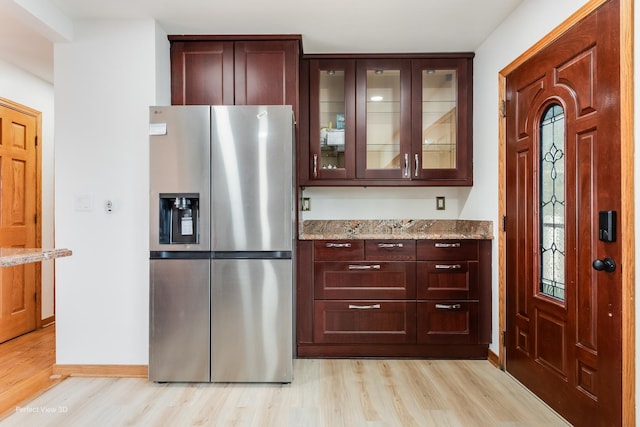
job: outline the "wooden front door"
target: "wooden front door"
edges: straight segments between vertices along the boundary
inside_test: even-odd
[[[33,111],[21,111],[20,107],[0,99],[0,248],[33,248],[39,246],[36,215],[38,211],[37,168],[37,137],[39,116]],[[0,343],[35,329],[38,322],[39,312],[37,298],[40,284],[39,265],[35,263],[0,268]]]
[[[550,45],[528,60],[507,76],[506,161],[506,287],[507,299],[506,370],[574,425],[621,425],[622,361],[621,236],[626,230],[601,230],[599,216],[615,215],[618,225],[623,214],[621,208],[619,0],[611,0],[570,29]]]

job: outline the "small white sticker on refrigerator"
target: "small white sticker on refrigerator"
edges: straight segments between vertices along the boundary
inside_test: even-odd
[[[165,123],[150,123],[149,128],[149,135],[154,136],[162,135],[166,135],[167,133],[167,124]]]

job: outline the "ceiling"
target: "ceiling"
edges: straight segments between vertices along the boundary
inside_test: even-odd
[[[250,0],[0,0],[0,59],[13,64],[49,82],[53,82],[53,42],[62,40],[43,29],[43,23],[51,22],[61,12],[70,24],[82,19],[127,19],[154,18],[168,34],[302,34],[304,53],[338,53],[439,52],[474,51],[489,35],[523,0],[322,0],[271,0],[267,3]],[[32,7],[40,7],[47,2],[47,10],[34,19]]]

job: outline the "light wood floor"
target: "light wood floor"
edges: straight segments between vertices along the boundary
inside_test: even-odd
[[[507,375],[486,361],[400,360],[334,360],[300,359],[295,361],[294,381],[291,385],[169,384],[154,384],[145,379],[123,378],[93,378],[69,377],[28,403],[17,405],[2,422],[0,426],[190,426],[199,425],[279,427],[284,426],[353,427],[408,426],[567,426],[564,422],[529,392]]]

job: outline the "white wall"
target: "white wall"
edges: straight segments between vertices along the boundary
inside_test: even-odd
[[[169,101],[169,79],[168,42],[153,20],[83,22],[76,23],[74,41],[55,45],[56,173],[56,237],[58,246],[73,249],[73,256],[57,264],[57,364],[147,364],[148,357],[148,106]],[[103,206],[107,200],[113,201],[116,210],[107,214]],[[157,66],[165,71],[156,72]]]
[[[42,248],[54,248],[54,100],[54,90],[51,84],[7,63],[0,61],[0,97],[10,100],[41,112],[42,126]],[[54,261],[44,261],[42,265],[42,314],[41,318],[45,319],[54,315]]]

